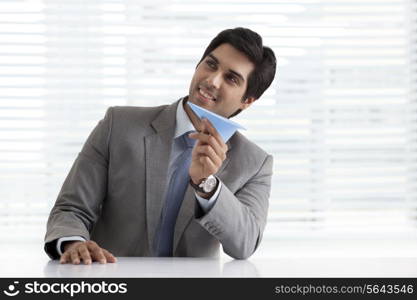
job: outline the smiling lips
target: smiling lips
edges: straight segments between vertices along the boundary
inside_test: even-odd
[[[214,102],[216,101],[216,97],[215,97],[210,93],[206,90],[201,87],[199,87],[198,91],[201,96],[205,99],[209,101],[214,101]]]

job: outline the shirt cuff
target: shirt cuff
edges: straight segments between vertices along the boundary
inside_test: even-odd
[[[58,239],[57,246],[57,251],[60,256],[63,254],[62,249],[61,251],[61,246],[63,242],[68,241],[86,241],[83,237],[79,236],[70,236],[68,237],[63,237]]]
[[[222,184],[220,180],[217,177],[218,184],[217,188],[215,192],[212,196],[211,198],[207,199],[204,198],[199,196],[195,191],[195,194],[196,198],[204,212],[207,213],[209,212],[216,202],[220,192]]]

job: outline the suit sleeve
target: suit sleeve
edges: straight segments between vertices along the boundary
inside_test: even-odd
[[[217,200],[212,209],[206,214],[197,209],[196,214],[197,221],[210,233],[218,239],[222,245],[225,253],[236,259],[245,259],[252,255],[260,244],[266,223],[268,210],[273,164],[273,156],[267,155],[261,166],[254,176],[247,181],[239,190],[234,193],[229,190],[225,184],[223,184]]]
[[[53,259],[60,258],[56,248],[57,240],[62,237],[69,236],[80,236],[87,240],[90,240],[90,233],[100,214],[102,203],[106,195],[107,187],[107,179],[109,156],[109,143],[112,125],[112,108],[109,108],[103,120],[101,120],[91,133],[88,138],[73,164],[71,169],[64,182],[48,218],[44,249],[48,255]]]

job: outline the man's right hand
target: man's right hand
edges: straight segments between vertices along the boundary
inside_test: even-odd
[[[79,265],[82,260],[86,264],[90,264],[94,261],[97,261],[103,264],[107,262],[113,263],[117,261],[116,257],[111,253],[105,249],[98,246],[98,244],[93,241],[89,240],[84,242],[80,241],[76,241],[66,242],[64,246],[64,252],[60,259],[60,264],[70,263]]]

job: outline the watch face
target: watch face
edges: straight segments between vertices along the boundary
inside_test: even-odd
[[[212,192],[216,186],[217,185],[217,181],[215,177],[213,175],[212,177],[208,177],[204,184],[203,188],[206,193]]]

